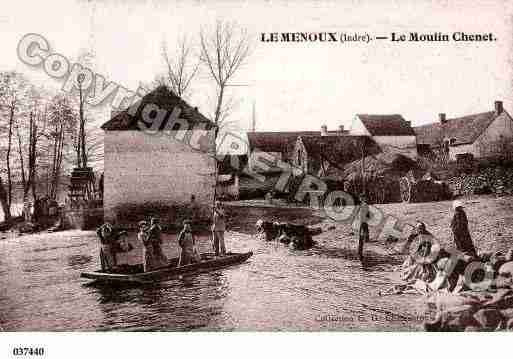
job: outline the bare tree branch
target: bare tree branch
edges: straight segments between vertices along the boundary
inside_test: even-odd
[[[192,60],[194,55],[192,46],[184,35],[179,41],[178,45],[174,53],[170,53],[166,42],[162,42],[162,54],[166,67],[167,72],[166,76],[157,78],[157,82],[168,85],[170,89],[174,91],[178,96],[183,97],[187,95],[191,87],[192,82],[198,73],[200,62]]]
[[[230,86],[230,82],[247,59],[250,53],[250,44],[246,29],[240,29],[234,24],[221,21],[217,21],[213,33],[207,33],[203,28],[200,32],[200,48],[201,52],[200,59],[207,69],[210,77],[216,83],[216,101],[213,119],[218,129],[229,116],[230,112],[230,106],[225,106],[226,88]]]

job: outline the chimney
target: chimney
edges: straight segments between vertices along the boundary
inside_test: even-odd
[[[197,112],[198,112],[198,107],[194,107],[194,111]]]
[[[439,115],[439,119],[441,124],[445,124],[447,122],[446,115],[445,113],[440,113]]]
[[[344,132],[344,125],[339,125],[339,131],[342,135]]]
[[[326,125],[322,125],[321,128],[321,136],[327,136],[328,134],[327,130],[327,126]]]
[[[495,101],[494,105],[495,109],[495,111],[496,115],[500,115],[503,111],[503,102],[501,101]]]

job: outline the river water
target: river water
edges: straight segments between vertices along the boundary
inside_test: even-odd
[[[48,235],[22,236],[0,235],[0,326],[6,331],[74,330],[302,330],[421,330],[424,306],[422,298],[414,295],[392,296],[380,296],[378,292],[390,288],[392,267],[383,257],[367,251],[371,263],[366,269],[355,259],[351,242],[347,247],[341,246],[339,240],[327,238],[318,246],[306,251],[294,251],[280,244],[261,242],[248,233],[233,231],[227,233],[227,247],[233,251],[253,250],[254,254],[247,263],[225,269],[142,287],[124,288],[107,288],[88,285],[86,280],[80,278],[80,272],[99,268],[98,245],[94,232],[67,231]],[[167,237],[165,250],[168,255],[176,254],[176,238]],[[203,250],[210,250],[210,241],[204,236],[201,241]],[[131,262],[140,260],[140,254],[127,258]],[[138,246],[133,252],[141,252]]]

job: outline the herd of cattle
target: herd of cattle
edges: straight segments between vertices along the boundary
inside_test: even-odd
[[[312,236],[320,233],[320,230],[313,230],[305,225],[299,225],[283,222],[271,222],[260,219],[256,222],[257,236],[261,239],[267,241],[276,241],[289,246],[290,248],[298,250],[304,250],[312,248],[316,243],[312,238]]]

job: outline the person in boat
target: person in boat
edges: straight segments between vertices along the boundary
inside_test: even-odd
[[[114,270],[117,265],[116,260],[115,243],[116,237],[113,229],[110,223],[105,223],[97,229],[97,235],[100,241],[100,257],[101,267],[102,271],[106,272],[110,272]]]
[[[140,221],[139,224],[138,239],[143,245],[143,268],[144,272],[152,271],[156,268],[155,263],[154,248],[153,244],[150,239],[149,232],[149,226],[148,222],[144,221]]]
[[[198,211],[199,209],[197,204],[195,195],[193,194],[192,193],[190,200],[190,201],[186,209],[186,214],[185,219],[190,220],[191,222],[191,226],[194,226],[198,224]]]
[[[451,227],[453,235],[454,241],[458,250],[464,254],[469,256],[475,258],[477,257],[477,253],[471,238],[469,231],[468,224],[468,220],[461,201],[457,200],[453,201],[453,206],[454,214],[451,223]]]
[[[128,236],[128,232],[123,230],[124,231],[119,231],[116,236],[116,252],[128,252],[132,250],[133,248],[132,244],[129,241]]]
[[[164,255],[162,247],[163,242],[161,235],[162,229],[159,223],[159,219],[153,216],[150,220],[148,231],[149,240],[152,244],[153,248],[154,263],[156,267],[162,267],[168,265],[168,258]]]
[[[214,243],[214,247],[215,255],[218,256],[220,255],[223,256],[226,254],[226,250],[224,238],[224,234],[226,226],[226,215],[222,205],[220,201],[216,201],[214,208],[214,215],[212,228]]]
[[[178,267],[190,264],[198,261],[197,252],[195,254],[196,243],[196,239],[192,231],[191,224],[190,220],[185,220],[183,224],[183,228],[178,237],[178,243],[180,247],[180,255],[178,265]]]

